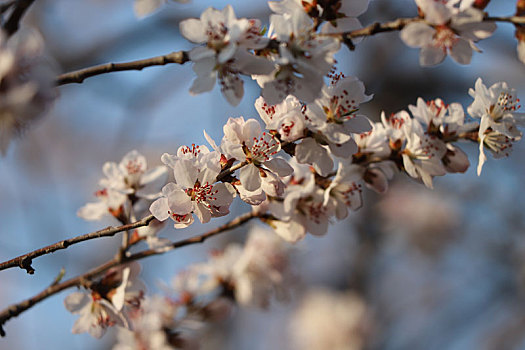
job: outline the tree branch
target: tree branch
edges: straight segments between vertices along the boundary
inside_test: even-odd
[[[190,61],[187,51],[177,51],[169,54],[140,60],[118,63],[108,63],[90,67],[60,75],[56,81],[57,86],[73,83],[81,83],[86,79],[93,76],[119,71],[140,70],[147,67],[163,65],[172,63],[183,64]],[[380,23],[375,23],[360,29],[344,33],[336,33],[322,34],[328,36],[341,36],[344,43],[352,49],[354,48],[351,39],[361,37],[374,35],[379,33],[397,31],[403,29],[408,23],[424,21],[424,19],[417,17],[412,18],[400,18],[390,22]],[[521,16],[512,16],[508,17],[488,17],[484,19],[487,21],[496,21],[507,22],[517,24],[525,24],[525,17]],[[274,47],[278,46],[278,42],[271,40],[267,47]]]
[[[35,271],[31,264],[33,259],[45,255],[52,253],[58,250],[65,249],[74,244],[93,239],[113,236],[117,233],[130,230],[148,225],[155,217],[151,215],[136,222],[116,227],[108,227],[95,232],[86,234],[58,242],[36,250],[22,255],[4,262],[0,263],[0,271],[17,266],[24,270],[28,273],[33,275]],[[235,171],[241,168],[248,163],[244,161],[223,170],[216,178],[217,181],[227,181],[228,177]],[[129,242],[126,242],[126,246],[130,243]]]
[[[520,16],[500,17],[491,17],[489,16],[484,19],[485,21],[504,22],[512,23],[516,25],[521,25],[525,24],[525,16]]]
[[[353,45],[351,39],[360,37],[371,36],[380,33],[398,31],[403,29],[408,24],[414,22],[425,22],[424,19],[417,17],[411,18],[400,18],[390,22],[381,23],[377,22],[363,28],[340,34],[336,33],[325,34],[331,36],[337,36],[341,35],[344,43],[351,49],[353,49]],[[512,23],[516,25],[525,24],[525,16],[510,16],[508,17],[488,17],[484,18],[484,21],[499,22],[505,22]]]
[[[155,249],[151,249],[147,250],[137,253],[131,255],[125,258],[126,261],[132,261],[155,255],[163,254],[164,253],[178,248],[203,242],[209,238],[224,232],[238,227],[254,218],[261,218],[265,216],[254,212],[249,212],[238,217],[219,227],[199,236],[193,237],[175,242],[165,247]]]
[[[20,21],[25,13],[35,0],[18,0],[14,6],[14,8],[10,15],[8,20],[2,26],[7,35],[7,36],[11,36],[18,30]]]
[[[102,237],[108,237],[113,236],[117,233],[149,225],[149,224],[154,218],[153,214],[137,222],[117,227],[110,227],[91,233],[86,234],[58,242],[17,257],[2,263],[0,263],[0,271],[6,269],[18,266],[19,267],[26,270],[28,274],[33,274],[35,270],[31,265],[33,259],[44,255],[52,253],[58,250],[65,249],[72,245],[85,241]]]
[[[10,319],[16,317],[36,304],[55,294],[72,287],[84,285],[94,278],[111,268],[125,263],[164,253],[181,247],[204,242],[206,239],[237,227],[245,223],[254,218],[263,216],[253,212],[242,215],[219,227],[203,234],[173,243],[164,248],[146,250],[129,256],[120,257],[119,255],[105,263],[91,270],[86,273],[57,284],[53,284],[36,295],[19,303],[10,306],[0,312],[0,336],[5,337],[5,332],[2,326]],[[143,219],[144,221],[150,217]]]
[[[120,63],[107,63],[63,74],[57,77],[56,83],[58,86],[73,83],[82,83],[87,78],[94,76],[112,72],[134,70],[141,70],[144,68],[154,66],[164,65],[172,63],[183,64],[189,61],[188,53],[184,51],[178,51],[166,55],[153,57],[152,58]]]

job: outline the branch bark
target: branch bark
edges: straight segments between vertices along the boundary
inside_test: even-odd
[[[35,0],[17,0],[11,13],[7,21],[3,24],[3,28],[8,37],[12,35],[19,29],[19,24],[21,20],[25,13],[33,3]]]
[[[85,241],[102,237],[108,237],[113,236],[117,233],[149,225],[150,222],[154,219],[153,214],[136,222],[118,227],[110,227],[91,233],[86,234],[58,242],[25,254],[4,262],[0,263],[0,271],[17,266],[26,270],[28,274],[33,274],[35,270],[31,265],[33,259],[44,255],[52,253],[58,250],[65,249],[72,245]]]
[[[19,303],[10,306],[0,312],[0,336],[4,337],[6,334],[3,325],[12,318],[16,317],[36,304],[55,294],[67,289],[84,285],[94,278],[111,268],[128,262],[142,259],[151,256],[163,254],[174,249],[203,242],[209,238],[237,227],[255,218],[263,216],[253,212],[242,215],[225,224],[203,234],[173,243],[165,247],[158,249],[151,249],[130,255],[121,257],[119,254],[114,258],[103,264],[91,270],[86,273],[57,284],[53,284],[36,295]]]
[[[166,65],[172,63],[183,64],[189,61],[188,53],[184,51],[177,51],[166,55],[158,56],[146,59],[120,63],[108,63],[94,66],[63,74],[57,77],[56,83],[58,86],[73,83],[81,83],[87,78],[107,73],[120,71],[139,70],[139,71],[146,67]]]
[[[187,51],[177,51],[169,54],[140,60],[118,63],[108,63],[94,66],[63,74],[59,76],[56,81],[56,85],[60,86],[72,83],[81,83],[86,79],[90,77],[113,72],[135,70],[141,70],[147,67],[163,65],[172,63],[183,64],[190,61]],[[412,18],[400,18],[390,22],[380,23],[374,23],[366,27],[353,31],[342,33],[324,34],[324,35],[341,37],[343,41],[350,49],[354,48],[351,39],[360,37],[371,36],[379,33],[397,31],[403,29],[408,23],[415,22],[424,22],[424,19],[417,17]],[[525,17],[521,16],[511,16],[509,17],[487,17],[484,21],[495,21],[512,23],[516,25],[525,24]],[[279,43],[272,39],[267,47],[277,47]]]

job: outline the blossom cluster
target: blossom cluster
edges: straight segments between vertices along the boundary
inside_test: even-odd
[[[466,112],[459,103],[447,104],[440,98],[426,102],[421,98],[404,110],[388,115],[382,111],[380,122],[372,122],[365,116],[358,114],[361,103],[369,101],[373,96],[365,94],[364,84],[356,78],[333,73],[330,84],[322,88],[322,96],[308,104],[289,94],[280,104],[270,105],[261,96],[254,105],[266,126],[266,131],[256,119],[229,118],[223,128],[224,136],[219,144],[204,133],[213,150],[204,145],[180,146],[175,155],[164,153],[160,159],[167,167],[159,167],[146,171],[146,159],[135,151],[130,152],[120,163],[106,163],[103,169],[106,177],[99,182],[103,189],[96,192],[100,202],[86,204],[78,214],[87,219],[98,219],[109,213],[126,223],[130,214],[142,216],[148,207],[159,223],[171,218],[175,228],[181,229],[193,224],[196,216],[202,224],[214,218],[227,215],[235,196],[252,206],[254,211],[284,239],[291,242],[301,240],[307,232],[317,235],[325,234],[332,219],[343,220],[348,214],[348,210],[358,210],[362,205],[361,192],[364,185],[380,193],[387,191],[389,181],[397,171],[401,171],[432,189],[434,177],[466,171],[470,165],[467,155],[457,144],[462,141],[479,143],[478,175],[486,159],[485,150],[489,150],[495,158],[508,157],[514,142],[520,140],[524,114],[518,112],[520,107],[515,90],[502,81],[487,88],[479,78],[470,93],[474,100]],[[168,167],[172,169],[174,181],[166,184]],[[157,229],[148,229],[149,240],[153,242]]]
[[[146,158],[135,149],[126,154],[118,164],[114,162],[106,162],[102,169],[105,176],[98,182],[101,188],[94,193],[98,201],[88,203],[77,211],[77,215],[88,221],[99,220],[108,216],[114,217],[124,225],[145,216],[152,201],[158,197],[161,189],[167,181],[168,171],[166,167],[160,166],[148,169]],[[162,243],[155,235],[162,228],[163,224],[157,221],[148,226],[137,229],[131,239],[146,239],[151,247]]]
[[[362,206],[362,185],[381,193],[387,190],[389,181],[398,170],[431,188],[435,176],[466,171],[470,165],[467,155],[456,143],[463,141],[479,144],[478,175],[486,159],[485,148],[498,158],[508,155],[513,144],[523,136],[518,129],[524,119],[515,90],[502,81],[487,88],[479,78],[469,93],[474,100],[466,110],[458,103],[447,104],[440,98],[425,102],[422,98],[404,110],[388,115],[382,111],[380,121],[373,122],[358,113],[360,104],[370,100],[363,83],[354,77],[332,74],[330,84],[322,87],[322,96],[309,103],[289,95],[279,104],[271,105],[261,96],[254,105],[266,126],[266,131],[256,119],[229,118],[223,128],[224,136],[219,144],[204,132],[212,150],[204,145],[181,146],[175,154],[164,153],[160,160],[166,165],[147,170],[145,157],[132,150],[119,164],[108,162],[103,167],[105,177],[100,181],[99,202],[86,204],[78,213],[86,219],[98,219],[109,213],[123,222],[128,222],[148,207],[159,223],[171,218],[175,228],[180,229],[193,224],[196,216],[202,224],[228,214],[231,203],[237,197],[252,206],[253,214],[271,227],[277,235],[256,230],[250,234],[244,247],[234,244],[213,253],[208,262],[189,266],[174,279],[173,288],[178,298],[160,298],[148,300],[145,308],[135,310],[132,318],[123,307],[121,295],[127,295],[127,285],[141,285],[127,277],[134,275],[123,267],[117,273],[111,271],[101,280],[91,284],[86,293],[76,293],[66,299],[66,308],[81,315],[74,327],[74,332],[89,332],[98,338],[108,326],[117,325],[126,329],[119,332],[118,349],[183,347],[193,341],[192,333],[210,320],[225,317],[233,304],[267,307],[271,299],[286,296],[294,274],[290,274],[287,241],[294,243],[304,238],[306,234],[324,235],[333,219],[341,220]],[[148,230],[149,245],[163,249],[149,241],[164,242],[156,237],[158,228]],[[172,169],[174,182],[167,183],[167,168]],[[140,238],[129,243],[135,245]]]
[[[196,334],[208,323],[226,318],[235,304],[246,305],[262,308],[268,307],[271,298],[286,298],[293,276],[289,266],[290,247],[275,235],[259,227],[254,227],[248,237],[244,246],[237,244],[230,244],[222,251],[214,251],[208,262],[192,265],[175,276],[167,295],[147,296],[144,284],[138,277],[140,270],[138,263],[132,263],[108,270],[103,277],[87,286],[85,290],[68,295],[64,302],[68,311],[80,315],[73,327],[73,333],[88,333],[97,338],[103,336],[109,326],[118,326],[118,342],[113,349],[159,349],[190,348],[196,341]]]
[[[483,22],[484,12],[478,8],[472,7],[474,1],[468,1],[448,0],[444,1],[424,0],[415,0],[424,22],[414,22],[407,25],[400,33],[402,39],[408,46],[421,48],[420,57],[420,65],[425,66],[435,65],[442,62],[448,53],[457,62],[461,64],[469,64],[474,50],[481,53],[481,50],[474,44],[479,40],[489,38],[496,29],[496,24],[492,22]]]
[[[373,99],[360,79],[335,72],[335,55],[340,49],[344,34],[362,27],[357,17],[366,11],[369,1],[313,1],[286,0],[268,3],[272,13],[267,31],[259,19],[237,18],[231,5],[220,10],[208,8],[198,17],[180,22],[180,34],[197,45],[188,54],[197,76],[189,91],[194,94],[210,91],[218,80],[221,91],[231,105],[239,104],[244,94],[243,76],[250,76],[261,87],[261,95],[254,103],[262,123],[254,118],[230,117],[223,127],[223,138],[217,143],[204,131],[209,146],[194,144],[163,154],[159,160],[165,165],[148,168],[146,157],[135,150],[126,154],[120,162],[105,162],[96,201],[79,208],[78,215],[87,220],[98,220],[110,216],[125,225],[152,214],[155,220],[127,235],[121,248],[119,264],[95,279],[82,281],[82,290],[65,297],[65,308],[79,316],[73,327],[73,333],[88,333],[99,339],[109,327],[119,326],[117,350],[191,348],[196,344],[195,335],[206,323],[226,317],[234,304],[267,307],[272,299],[286,299],[294,277],[290,267],[290,243],[297,243],[308,234],[323,236],[333,221],[343,219],[363,205],[362,192],[365,187],[384,194],[396,172],[402,172],[432,189],[435,176],[465,172],[471,163],[458,142],[471,142],[479,146],[478,175],[487,159],[487,150],[496,158],[506,157],[523,134],[518,128],[525,126],[525,114],[521,112],[516,90],[503,81],[487,87],[479,77],[469,94],[474,100],[465,110],[460,103],[446,103],[441,99],[426,101],[420,98],[405,110],[390,114],[382,112],[375,122],[361,113],[361,105]],[[146,297],[144,284],[138,278],[140,269],[130,256],[129,249],[144,240],[155,254],[164,252],[172,241],[156,236],[170,218],[175,229],[183,229],[199,221],[204,224],[230,213],[230,206],[237,197],[249,205],[253,215],[272,228],[275,234],[256,229],[249,235],[244,246],[231,244],[221,251],[214,251],[207,262],[189,266],[175,278],[170,289],[173,295]],[[460,64],[469,63],[477,42],[490,36],[496,28],[495,23],[485,21],[482,2],[470,0],[416,0],[420,15],[405,26],[399,35],[407,45],[421,48],[420,63],[424,66],[439,64],[448,54]],[[18,133],[47,107],[54,96],[50,71],[40,72],[41,44],[34,36],[24,39],[0,40],[0,76],[3,98],[0,102],[0,151],[5,152],[12,135]],[[335,315],[355,337],[348,339],[341,332],[331,337],[337,345],[355,341],[355,348],[361,347],[357,325],[365,312],[363,303],[354,297],[330,296],[329,311],[354,309],[350,320],[345,312]],[[135,11],[140,17],[149,14],[168,0],[135,0]],[[518,53],[523,61],[523,26],[517,26]],[[314,304],[327,304],[318,296],[309,301]],[[316,322],[299,326],[304,329],[317,327]],[[305,348],[318,340],[307,340]]]
[[[369,0],[342,1],[338,0],[322,1],[283,0],[267,2],[273,13],[270,17],[268,30],[263,29],[260,19],[237,19],[230,5],[219,11],[210,7],[203,12],[199,19],[186,19],[180,23],[180,32],[188,41],[204,45],[193,48],[189,55],[197,76],[189,92],[195,94],[210,91],[218,78],[222,93],[231,105],[238,105],[244,94],[242,75],[249,76],[256,81],[261,88],[261,95],[269,105],[276,105],[291,95],[304,102],[311,102],[323,95],[323,77],[329,73],[335,63],[334,55],[338,52],[345,34],[363,28],[357,18],[368,9]],[[481,52],[476,43],[491,36],[496,29],[496,23],[485,20],[484,8],[489,1],[459,0],[415,0],[418,10],[418,16],[409,21],[400,33],[401,39],[410,47],[421,48],[420,63],[423,67],[441,63],[448,54],[459,64],[469,64],[474,51]],[[167,0],[136,0],[135,4],[141,17]],[[523,25],[516,25],[516,36],[518,43],[518,56],[523,62]],[[523,12],[522,5],[518,2],[517,16]],[[351,46],[357,44],[360,38],[353,38]]]

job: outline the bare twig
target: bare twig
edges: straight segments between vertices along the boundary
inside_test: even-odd
[[[0,13],[2,14],[8,10],[16,4],[16,0],[13,0],[6,2],[0,5]]]
[[[25,13],[35,0],[17,0],[11,13],[7,21],[3,24],[3,28],[8,37],[14,34],[18,30],[20,21]]]
[[[82,285],[85,280],[88,280],[102,273],[112,267],[118,265],[117,259],[113,259],[99,266],[82,275],[57,284],[53,284],[36,295],[17,304],[14,304],[4,310],[0,314],[0,336],[4,337],[5,333],[3,326],[7,320],[17,316],[41,301],[68,288]]]
[[[221,233],[225,231],[233,229],[257,217],[261,218],[265,216],[258,214],[254,212],[249,212],[238,217],[229,222],[210,231],[204,234],[179,241],[162,248],[146,250],[138,253],[133,254],[126,258],[126,261],[138,260],[147,257],[164,253],[184,246],[191,245],[203,242],[209,238]]]
[[[86,234],[61,241],[36,250],[22,255],[4,262],[0,263],[0,271],[17,266],[25,270],[30,274],[34,274],[35,271],[31,264],[33,259],[44,255],[52,253],[58,250],[65,249],[72,245],[85,241],[103,237],[108,237],[113,236],[117,233],[125,231],[126,233],[123,239],[122,249],[120,250],[120,254],[124,255],[130,243],[129,231],[140,227],[147,226],[154,218],[153,214],[139,221],[116,227],[110,227],[91,233]],[[220,172],[215,180],[220,181],[226,181],[229,176],[235,171],[241,168],[247,164],[246,160]],[[120,259],[126,260],[125,256]]]
[[[367,36],[371,36],[379,33],[397,31],[402,29],[409,23],[414,22],[423,21],[423,19],[416,17],[412,18],[400,18],[390,22],[382,23],[374,23],[366,27],[348,32],[342,34],[344,40],[348,40],[354,38],[362,37]],[[337,36],[341,34],[335,34],[332,35]]]
[[[200,243],[211,237],[232,229],[241,225],[256,217],[261,217],[256,213],[251,212],[240,216],[225,224],[202,235],[175,242],[168,246],[163,248],[146,250],[129,256],[122,259],[118,256],[99,266],[83,274],[60,283],[54,283],[36,295],[19,303],[10,306],[0,312],[0,336],[5,336],[5,332],[2,326],[10,319],[16,317],[36,304],[45,299],[64,290],[77,286],[81,286],[113,267],[132,261],[142,259],[150,256],[157,255],[185,246]]]
[[[180,51],[176,52],[173,52],[169,54],[145,59],[120,63],[107,63],[63,74],[58,77],[56,81],[56,85],[63,85],[73,83],[82,83],[86,78],[107,73],[120,71],[141,70],[147,67],[164,65],[172,63],[183,64],[189,61],[188,53],[184,51]]]
[[[484,19],[485,21],[504,22],[512,23],[516,25],[521,25],[525,24],[525,16],[512,16],[508,17],[487,17]]]
[[[33,259],[44,255],[52,253],[58,250],[65,249],[72,245],[85,241],[102,237],[108,237],[113,236],[117,233],[141,227],[146,226],[154,219],[153,214],[137,222],[117,227],[110,227],[91,233],[86,234],[58,242],[17,257],[2,263],[0,263],[0,271],[6,269],[17,266],[26,270],[28,274],[33,274],[35,270],[31,265]]]

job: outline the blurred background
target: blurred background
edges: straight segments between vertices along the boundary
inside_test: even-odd
[[[333,225],[325,238],[309,237],[298,245],[293,266],[302,279],[289,303],[274,302],[268,310],[238,309],[231,319],[213,327],[204,341],[204,349],[294,349],[288,324],[308,289],[321,287],[334,291],[354,291],[365,300],[370,319],[364,332],[366,349],[525,349],[525,238],[524,205],[525,145],[519,142],[508,160],[489,160],[479,178],[475,173],[478,154],[477,145],[464,145],[473,166],[465,174],[435,178],[433,191],[399,174],[385,196],[365,191],[364,206],[346,220]],[[58,88],[60,95],[49,113],[10,146],[7,156],[0,160],[0,261],[5,260],[57,241],[115,224],[112,220],[87,222],[75,216],[78,208],[93,200],[104,161],[118,161],[133,148],[146,155],[150,166],[159,165],[162,152],[175,153],[179,145],[204,144],[203,128],[217,141],[222,137],[222,126],[229,116],[257,117],[253,102],[260,92],[254,81],[245,80],[245,96],[238,108],[231,107],[216,88],[210,93],[190,97],[188,90],[194,75],[189,64],[147,68],[140,72],[111,73]],[[29,11],[23,24],[40,29],[50,54],[57,62],[61,73],[101,63],[141,59],[193,47],[177,32],[180,20],[197,16],[210,5],[220,9],[231,2],[238,17],[257,17],[267,22],[269,11],[266,1],[193,1],[189,4],[169,3],[154,15],[138,21],[132,11],[133,0],[38,0]],[[501,80],[516,88],[523,99],[525,88],[525,67],[517,59],[513,25],[502,23],[492,37],[479,43],[485,53],[474,55],[471,65],[461,67],[449,58],[435,68],[421,68],[418,63],[419,50],[406,47],[395,33],[387,33],[364,39],[353,53],[343,47],[337,57],[339,71],[359,77],[375,98],[361,108],[365,115],[376,121],[383,109],[387,114],[405,109],[419,97],[462,103],[465,108],[471,103],[468,90],[480,76],[488,86]],[[111,349],[115,335],[111,331],[100,341],[86,334],[73,335],[70,331],[76,317],[62,306],[67,291],[46,300],[6,324],[7,338],[0,340],[0,349]],[[64,266],[68,279],[112,257],[121,239],[117,237],[88,242],[35,260],[36,275],[28,275],[20,268],[0,272],[0,309],[31,296],[47,287]],[[244,239],[246,227],[205,242],[143,261],[143,275],[151,293],[159,292],[175,273],[190,263],[205,260],[207,252]],[[417,12],[413,0],[371,0],[369,10],[360,18],[363,24],[412,16]],[[209,225],[195,224],[185,230],[165,229],[161,235],[174,240],[197,234],[228,219],[222,218]],[[493,0],[486,10],[493,16],[514,14],[515,0]],[[249,208],[236,200],[231,216],[245,212]]]

